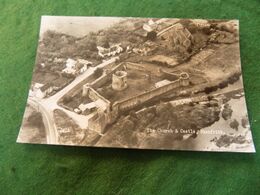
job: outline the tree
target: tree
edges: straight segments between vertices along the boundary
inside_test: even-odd
[[[67,104],[72,101],[72,97],[67,95],[66,95],[63,100],[63,103],[66,104]]]
[[[132,118],[137,118],[136,112],[133,110],[131,110],[129,114]]]
[[[42,116],[40,112],[33,111],[32,113],[28,118],[28,122],[33,126],[41,126],[42,122]]]
[[[147,38],[148,40],[152,40],[152,41],[156,39],[157,35],[157,33],[153,31],[147,33]]]
[[[238,130],[239,124],[237,120],[235,119],[230,123],[230,127],[233,129]]]
[[[109,42],[106,36],[101,36],[99,37],[98,37],[97,41],[97,45],[105,48],[109,48],[110,47]]]
[[[223,111],[222,112],[222,116],[224,120],[227,120],[231,118],[233,110],[232,110],[230,105],[229,104],[225,104],[224,107]]]
[[[92,40],[91,39],[88,43],[87,41],[86,47],[88,50],[93,51],[97,51],[97,45],[96,41]]]
[[[99,68],[96,68],[94,72],[94,76],[96,77],[100,77],[103,73],[103,69]]]
[[[241,119],[241,124],[243,128],[246,128],[248,124],[248,119],[245,117]]]

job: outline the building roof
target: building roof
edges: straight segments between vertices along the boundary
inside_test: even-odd
[[[120,42],[119,44],[115,44],[109,47],[110,48],[106,48],[98,46],[97,47],[98,51],[99,49],[99,56],[100,54],[104,56],[105,55],[109,55],[114,53],[112,52],[117,52],[119,53],[123,51],[123,47],[122,49]]]
[[[71,68],[73,68],[76,64],[78,62],[70,58],[68,58],[66,62],[66,67]]]
[[[189,32],[187,28],[185,28],[182,24],[178,23],[177,23],[175,24],[174,24],[164,29],[158,33],[158,36],[160,36],[168,32],[170,32],[174,37],[178,36],[179,37],[184,37],[184,39],[189,38],[191,37],[191,33]]]
[[[85,110],[95,108],[96,106],[95,102],[91,102],[91,103],[84,104],[80,104],[79,107],[80,110],[84,112]]]
[[[206,26],[210,26],[210,25],[208,21],[209,20],[201,19],[193,19],[192,22],[193,23],[198,26],[202,26],[200,27]]]
[[[69,74],[75,74],[76,72],[76,70],[72,68],[68,67],[65,68],[61,71]]]
[[[34,83],[34,88],[38,89],[42,87],[44,84],[38,83]]]
[[[187,29],[188,28],[182,27],[184,26],[178,23],[174,25],[173,25],[171,29],[169,29],[172,34],[173,32],[174,36],[185,36],[183,37],[188,38],[192,35],[191,34]]]
[[[78,59],[77,61],[82,64],[87,65],[89,65],[94,64],[92,62],[84,59]]]
[[[164,86],[172,82],[166,79],[161,81],[160,81],[156,83],[155,82],[155,86],[156,88]]]
[[[147,35],[147,31],[145,31],[142,27],[141,29],[135,30],[134,33],[139,36],[144,37],[148,36]]]

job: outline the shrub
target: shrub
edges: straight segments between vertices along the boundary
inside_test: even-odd
[[[241,120],[241,124],[243,128],[246,128],[248,124],[248,119],[246,118],[242,118]]]
[[[96,77],[100,77],[103,73],[103,69],[99,68],[96,68],[94,72],[94,76]]]
[[[226,81],[224,81],[219,84],[219,88],[222,89],[228,86],[228,82]]]
[[[67,95],[67,96],[64,97],[63,102],[65,104],[67,104],[72,101],[72,97]]]
[[[237,120],[235,119],[230,123],[230,127],[233,129],[238,130],[239,124]]]
[[[41,126],[42,122],[42,117],[41,113],[34,111],[32,113],[28,118],[28,122],[33,126]]]

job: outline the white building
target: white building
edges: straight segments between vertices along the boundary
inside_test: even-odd
[[[66,67],[69,68],[74,69],[77,63],[78,62],[70,58],[68,58],[66,62]]]
[[[29,96],[33,97],[42,98],[44,97],[44,95],[41,90],[41,87],[44,85],[40,83],[34,83],[31,87],[31,89],[29,91]]]
[[[89,66],[93,65],[93,63],[87,60],[83,59],[78,59],[77,62],[84,65]]]
[[[106,57],[115,56],[115,55],[121,53],[123,51],[123,47],[122,49],[121,44],[117,44],[110,47],[111,48],[106,48],[99,46],[97,46],[98,51],[98,55],[102,57],[102,58]]]
[[[79,107],[80,111],[84,114],[89,114],[96,109],[96,105],[95,102],[91,102],[91,103],[84,104],[80,104]]]
[[[38,83],[34,83],[31,88],[29,92],[29,96],[32,96],[38,98],[43,98],[45,97],[52,92],[54,88],[53,89],[53,85],[48,83],[44,85],[45,84]]]
[[[92,65],[93,63],[87,60],[83,59],[74,60],[69,58],[68,58],[66,62],[66,69],[65,67],[62,71],[63,73],[75,75],[80,74],[84,72],[88,69],[88,67]]]
[[[61,71],[64,73],[71,74],[75,75],[76,73],[76,69],[66,67],[66,68]]]
[[[153,31],[157,29],[158,24],[156,23],[151,19],[147,22],[149,23],[145,23],[143,26],[143,29],[148,32],[149,32]]]

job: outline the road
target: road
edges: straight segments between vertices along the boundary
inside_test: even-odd
[[[77,87],[81,87],[85,82],[85,81],[88,77],[92,75],[97,68],[102,68],[110,64],[115,62],[118,58],[119,57],[114,57],[100,64],[93,68],[92,67],[90,68],[82,74],[75,78],[71,83],[55,94],[54,95],[47,98],[41,99],[30,97],[28,99],[28,103],[33,106],[36,106],[37,110],[42,113],[43,117],[43,121],[45,126],[47,138],[47,143],[50,144],[58,144],[58,134],[56,126],[54,120],[53,112],[55,109],[59,109],[65,112],[68,116],[72,118],[80,128],[85,129],[88,127],[88,120],[90,116],[81,115],[71,111],[65,109],[57,104],[57,103],[64,95],[68,93],[72,90]]]
[[[42,117],[45,128],[46,135],[46,139],[48,144],[53,144],[57,143],[57,137],[58,137],[56,133],[56,127],[52,118],[52,117],[39,102],[29,97],[27,101],[28,104],[34,108],[43,115],[42,116]]]
[[[115,62],[118,58],[116,57],[114,57],[100,64],[95,67],[91,67],[86,71],[82,74],[76,77],[71,83],[55,94],[54,95],[47,98],[43,99],[43,101],[51,102],[52,101],[56,102],[66,94],[74,88],[81,84],[83,84],[84,80],[85,80],[94,73],[95,69],[100,68],[102,68],[110,64]]]

